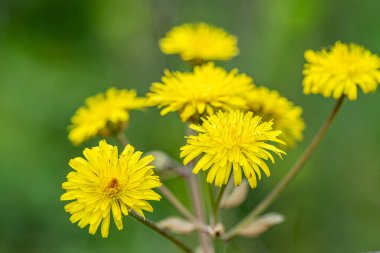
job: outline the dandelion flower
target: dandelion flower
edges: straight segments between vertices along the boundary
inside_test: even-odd
[[[201,157],[192,171],[196,174],[201,170],[209,170],[207,177],[207,182],[212,184],[215,180],[215,185],[219,187],[228,182],[232,170],[236,187],[242,182],[242,169],[252,189],[257,186],[257,182],[256,175],[261,180],[261,169],[266,176],[270,176],[270,171],[265,161],[269,159],[274,163],[274,159],[270,151],[280,156],[286,153],[271,143],[285,143],[278,138],[282,131],[272,129],[273,121],[262,122],[260,116],[253,116],[252,112],[233,111],[227,112],[220,112],[203,119],[203,125],[191,125],[190,127],[198,133],[198,135],[192,135],[187,137],[187,144],[181,148],[180,156],[184,159],[185,165],[200,155]]]
[[[305,77],[303,83],[305,94],[321,94],[325,97],[332,97],[337,100],[340,96],[345,95],[351,100],[356,100],[357,96],[357,86],[365,93],[374,92],[380,82],[380,58],[363,47],[355,44],[344,44],[340,42],[336,42],[329,51],[325,49],[319,52],[308,50],[305,53],[306,62],[303,73]]]
[[[244,74],[238,74],[237,68],[227,73],[222,67],[215,67],[213,63],[210,63],[195,67],[194,72],[172,72],[166,71],[161,83],[152,83],[151,92],[147,95],[150,102],[162,108],[161,115],[165,115],[170,112],[178,111],[183,122],[190,120],[194,122],[205,114],[211,114],[218,109],[226,110],[235,109],[243,109],[247,108],[245,99],[243,95],[252,90],[254,86],[251,78]]]
[[[86,99],[86,105],[79,108],[71,119],[71,124],[69,128],[69,139],[74,145],[78,145],[82,143],[86,140],[99,134],[105,136],[115,133],[121,130],[129,119],[129,110],[142,108],[146,106],[146,99],[136,97],[136,91],[132,90],[120,90],[113,88],[109,88],[105,94],[101,93]]]
[[[153,166],[149,164],[154,160],[154,156],[147,156],[141,158],[142,152],[134,152],[133,146],[127,145],[124,150],[119,156],[117,147],[108,144],[103,140],[99,142],[99,146],[84,150],[85,159],[80,157],[70,160],[69,164],[74,170],[67,175],[67,181],[61,185],[67,191],[61,197],[61,201],[73,201],[65,206],[65,210],[71,214],[70,221],[74,223],[78,222],[78,226],[82,228],[89,225],[89,234],[95,234],[100,225],[102,238],[108,237],[111,214],[117,228],[121,230],[123,226],[122,216],[127,216],[131,209],[143,216],[143,210],[149,211],[153,211],[152,206],[146,200],[160,200],[160,196],[151,189],[160,186],[160,181],[158,176],[154,175]]]
[[[286,98],[281,96],[277,91],[268,89],[264,87],[259,87],[247,94],[247,98],[249,110],[253,112],[254,114],[262,117],[264,121],[269,121],[273,119],[273,128],[282,131],[281,138],[288,146],[293,147],[297,141],[302,140],[302,131],[304,130],[305,126],[304,122],[301,116],[302,114],[302,108],[293,104],[293,103]]]
[[[227,33],[222,29],[203,23],[196,23],[194,24],[185,24],[172,28],[160,41],[160,46],[163,53],[168,54],[179,54],[183,60],[188,61],[199,62],[217,60],[226,60],[230,59],[238,54],[237,38]]]

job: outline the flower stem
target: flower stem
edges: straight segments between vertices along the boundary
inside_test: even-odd
[[[193,174],[186,179],[188,179],[191,196],[193,202],[195,214],[197,218],[198,222],[203,223],[204,225],[205,221],[204,210],[203,208],[202,201],[200,193],[199,185],[196,176]],[[210,248],[211,248],[208,234],[198,230],[199,237],[201,245],[202,251],[203,249],[202,253],[212,253],[213,251],[210,252]]]
[[[186,179],[187,179],[189,186],[190,190],[190,194],[194,208],[195,215],[199,223],[204,224],[205,224],[205,219],[203,203],[201,196],[199,183],[197,179],[196,175],[195,175],[191,173]],[[214,251],[213,245],[210,243],[210,239],[208,234],[199,230],[198,229],[198,234],[201,247],[202,251],[202,253],[213,253]],[[195,166],[195,162],[194,160],[189,163],[189,164],[187,169],[192,170]],[[187,136],[193,133],[191,129],[187,126],[186,132]]]
[[[137,213],[133,210],[129,210],[129,213],[130,215],[141,223],[145,225],[164,237],[169,240],[176,245],[185,252],[189,253],[193,253],[193,250],[189,248],[189,247],[179,240],[170,234],[165,231],[161,229],[153,222],[143,217]]]
[[[166,198],[178,211],[180,213],[186,218],[193,222],[198,220],[196,218],[177,198],[163,183],[159,189],[161,192]]]
[[[123,146],[123,148],[130,143],[130,142],[127,137],[125,133],[123,132],[125,131],[121,131],[115,135],[115,137],[119,143]]]
[[[219,213],[220,205],[222,198],[226,188],[226,185],[223,185],[219,190],[216,198],[212,205],[213,217],[213,224],[214,226],[217,222]]]
[[[211,225],[215,225],[214,222],[215,218],[214,220],[213,206],[215,201],[215,196],[213,186],[212,184],[206,182],[205,185],[206,183],[207,192],[209,197],[208,200],[208,210],[210,210],[210,219],[212,223]]]
[[[295,177],[312,154],[317,146],[325,135],[337,113],[341,107],[344,100],[344,96],[339,98],[330,114],[325,122],[315,136],[305,151],[286,175],[258,205],[239,223],[223,236],[223,241],[228,241],[238,234],[239,230],[244,228],[255,220],[257,216],[264,212],[277,198],[286,188]]]

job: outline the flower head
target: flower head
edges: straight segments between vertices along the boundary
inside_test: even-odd
[[[129,120],[129,110],[142,108],[146,106],[146,99],[136,97],[136,92],[133,90],[118,90],[114,88],[109,88],[105,94],[101,93],[86,99],[86,105],[79,108],[71,119],[71,124],[69,128],[69,139],[73,144],[78,145],[90,138],[99,134],[102,135],[109,135],[122,129],[127,121]]]
[[[237,38],[227,33],[222,29],[203,23],[198,23],[194,24],[185,24],[172,28],[160,41],[160,46],[163,53],[168,54],[180,54],[181,58],[186,61],[192,61],[197,62],[217,60],[227,60],[238,54],[237,42]]]
[[[297,141],[302,140],[302,132],[305,128],[305,124],[301,116],[302,114],[302,108],[293,104],[293,103],[286,98],[281,96],[277,91],[273,90],[272,91],[264,87],[259,87],[247,94],[247,98],[249,110],[253,112],[254,114],[262,117],[263,121],[269,121],[273,119],[273,128],[282,131],[281,138],[288,146],[293,147]]]
[[[190,127],[198,133],[198,135],[192,135],[187,137],[187,144],[181,148],[180,156],[184,158],[185,165],[200,155],[201,157],[192,171],[196,174],[201,170],[209,170],[207,177],[207,182],[211,183],[215,180],[215,185],[219,187],[228,182],[232,170],[233,171],[235,187],[242,182],[242,169],[252,189],[257,186],[257,181],[256,176],[261,179],[261,168],[268,177],[270,175],[270,171],[264,160],[270,159],[274,164],[274,159],[269,150],[280,156],[286,153],[268,142],[283,143],[278,137],[282,131],[272,129],[273,121],[262,122],[260,116],[253,116],[252,112],[233,111],[227,112],[220,112],[210,116],[203,120],[203,125],[191,125]]]
[[[148,156],[141,158],[142,152],[134,152],[133,146],[127,145],[124,150],[119,156],[117,147],[109,145],[104,140],[99,142],[99,146],[84,150],[85,159],[78,157],[70,160],[69,165],[75,170],[67,175],[67,181],[61,185],[67,191],[61,197],[61,201],[73,201],[65,206],[65,210],[71,214],[70,221],[74,223],[79,221],[78,226],[82,228],[89,225],[89,234],[95,234],[100,225],[102,237],[108,237],[111,214],[118,230],[123,229],[122,215],[126,216],[131,209],[143,216],[142,210],[153,211],[152,207],[146,200],[160,200],[160,196],[151,189],[160,186],[160,181],[158,176],[154,175],[153,166],[148,164],[154,160],[154,156]]]
[[[227,72],[222,68],[215,67],[213,63],[210,63],[195,67],[194,72],[172,72],[166,71],[161,83],[152,83],[151,92],[147,95],[150,102],[157,105],[162,109],[161,116],[171,112],[179,111],[182,122],[190,120],[195,121],[205,114],[212,114],[217,109],[227,110],[234,109],[243,109],[247,108],[243,94],[251,91],[254,86],[251,78],[244,74],[238,74],[237,69]]]
[[[332,97],[336,99],[340,98],[342,95],[346,95],[350,100],[356,100],[357,96],[357,87],[360,87],[363,92],[367,93],[375,91],[380,81],[380,58],[363,47],[355,44],[344,44],[340,42],[336,42],[329,51],[325,49],[319,52],[308,50],[305,53],[306,62],[303,73],[305,77],[303,83],[305,94],[321,94],[325,97]]]

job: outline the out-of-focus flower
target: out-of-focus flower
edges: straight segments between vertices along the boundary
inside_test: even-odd
[[[69,140],[75,145],[79,145],[88,139],[97,135],[108,136],[122,130],[129,119],[129,115],[128,111],[145,107],[147,106],[146,99],[142,98],[136,97],[136,91],[132,90],[120,90],[113,88],[109,88],[105,94],[101,93],[86,99],[85,105],[79,108],[71,119],[71,124],[69,127]]]
[[[277,137],[281,134],[281,130],[272,130],[273,121],[262,122],[260,116],[253,116],[253,112],[231,111],[229,112],[219,112],[204,119],[203,125],[191,125],[190,127],[199,134],[187,136],[187,144],[181,148],[180,158],[184,158],[185,165],[200,155],[201,157],[192,171],[196,174],[201,170],[208,170],[207,181],[209,183],[215,182],[216,186],[220,187],[228,182],[232,170],[233,173],[235,186],[239,185],[242,181],[242,169],[252,189],[257,186],[257,182],[256,175],[261,180],[261,169],[269,177],[270,171],[264,160],[270,159],[274,164],[274,159],[269,150],[280,156],[286,153],[269,142],[285,144]]]
[[[153,211],[152,206],[146,200],[160,200],[160,196],[151,189],[161,186],[160,181],[158,176],[154,175],[153,166],[149,164],[154,160],[154,156],[148,156],[141,158],[142,152],[134,152],[133,146],[127,145],[124,150],[119,156],[117,147],[109,145],[104,140],[99,142],[99,146],[84,150],[85,159],[78,157],[70,160],[69,164],[74,170],[67,175],[67,181],[61,185],[67,191],[61,197],[61,201],[73,201],[65,206],[65,210],[71,214],[70,221],[74,223],[77,222],[79,227],[83,228],[89,224],[89,234],[95,234],[99,226],[101,226],[101,234],[104,238],[108,237],[111,215],[119,231],[123,228],[122,216],[128,214],[131,209],[144,216],[143,210],[149,211]]]
[[[160,46],[163,53],[168,54],[179,54],[184,61],[191,61],[195,63],[201,63],[205,61],[223,60],[227,60],[237,55],[239,51],[237,45],[237,38],[227,33],[222,29],[203,23],[197,23],[193,24],[185,24],[172,28],[160,41]]]
[[[293,103],[286,98],[281,96],[277,91],[268,89],[264,87],[259,87],[247,94],[247,99],[249,110],[253,112],[254,114],[262,117],[263,121],[268,121],[273,119],[273,128],[282,131],[281,138],[288,146],[293,147],[298,141],[302,140],[302,132],[305,128],[305,124],[301,116],[302,114],[302,108],[293,104]]]
[[[245,98],[243,96],[255,87],[251,78],[244,74],[238,74],[237,68],[227,73],[223,68],[214,66],[213,62],[204,65],[195,67],[194,72],[172,72],[166,71],[161,83],[153,83],[151,87],[151,92],[147,94],[150,103],[162,108],[161,115],[165,115],[170,112],[178,111],[182,121],[189,121],[197,122],[201,116],[213,114],[215,110],[247,109]]]
[[[350,100],[356,100],[358,87],[365,93],[374,92],[380,82],[380,58],[363,47],[355,44],[344,44],[340,42],[336,42],[334,46],[329,50],[323,49],[319,53],[308,49],[305,53],[305,58],[307,62],[304,67],[304,76],[303,85],[305,94],[321,94],[325,97],[331,97],[338,99],[343,95],[347,96]]]

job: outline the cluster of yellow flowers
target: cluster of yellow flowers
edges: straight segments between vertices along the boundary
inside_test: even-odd
[[[207,182],[220,187],[227,184],[232,174],[235,187],[242,183],[243,173],[252,189],[256,187],[262,170],[267,177],[271,174],[266,161],[276,162],[272,154],[282,157],[285,153],[283,149],[293,147],[301,140],[305,124],[302,118],[302,109],[284,97],[277,91],[255,85],[252,78],[236,69],[228,71],[216,65],[213,61],[230,59],[238,54],[237,38],[227,33],[223,29],[202,23],[180,25],[170,30],[160,42],[161,51],[166,54],[177,54],[192,65],[192,71],[184,72],[166,70],[160,82],[153,83],[146,97],[137,97],[136,91],[111,88],[103,94],[99,94],[86,100],[85,106],[79,108],[71,120],[69,131],[69,139],[73,144],[78,145],[95,136],[115,136],[126,129],[129,118],[129,111],[151,106],[156,106],[161,109],[161,116],[176,111],[183,122],[188,122],[193,132],[186,137],[187,143],[179,150],[186,166],[190,161],[195,160],[193,172],[208,171]],[[142,152],[135,152],[133,146],[127,145],[119,156],[118,147],[107,144],[105,140],[100,140],[99,146],[84,150],[85,159],[78,157],[70,160],[69,165],[74,170],[67,175],[67,180],[62,186],[66,191],[60,199],[73,201],[65,206],[65,210],[71,214],[70,220],[82,228],[89,225],[89,233],[94,234],[100,225],[103,238],[108,236],[111,213],[117,228],[123,229],[122,215],[126,216],[132,210],[143,216],[143,211],[154,210],[147,200],[160,200],[160,196],[151,189],[160,187],[160,178],[154,174],[153,156],[142,157]],[[337,42],[329,49],[324,49],[319,52],[309,50],[305,52],[304,80],[303,85],[305,94],[313,93],[337,99],[346,96],[351,100],[356,100],[358,87],[365,93],[375,91],[380,81],[380,58],[359,45]]]

